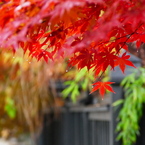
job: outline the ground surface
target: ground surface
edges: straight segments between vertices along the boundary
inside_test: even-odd
[[[25,140],[21,141],[16,140],[18,139],[12,138],[8,140],[7,140],[0,138],[0,145],[32,145],[33,144],[31,140],[29,139],[28,139],[24,141]]]

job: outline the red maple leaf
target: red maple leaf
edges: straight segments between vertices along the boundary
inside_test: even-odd
[[[110,50],[109,52],[109,50],[105,50],[105,49],[106,48],[102,47],[102,49],[101,49],[102,52],[96,53],[94,54],[94,58],[95,60],[93,65],[94,67],[95,75],[98,76],[100,72],[105,72],[109,65],[110,67],[111,65],[111,69],[114,69],[115,65],[114,66],[114,62],[117,58],[116,54]],[[102,50],[103,50],[104,48],[104,51],[103,51]]]
[[[126,51],[122,56],[117,58],[115,62],[115,66],[119,66],[123,73],[124,73],[126,66],[126,65],[131,66],[136,68],[132,62],[128,60],[130,57],[130,55],[126,55]]]
[[[106,91],[107,90],[111,92],[115,93],[110,85],[114,83],[115,82],[101,82],[99,81],[93,84],[94,88],[92,89],[91,93],[96,92],[94,91],[99,90],[99,92],[102,97],[102,99]]]
[[[81,51],[80,52],[79,54],[74,56],[69,62],[69,65],[75,66],[74,65],[78,64],[78,68],[81,69],[85,67],[87,67],[88,71],[90,69],[92,64],[94,60],[93,59],[93,54],[91,50],[90,51],[87,49],[85,49]]]

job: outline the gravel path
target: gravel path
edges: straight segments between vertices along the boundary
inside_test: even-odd
[[[15,138],[12,138],[8,140],[2,139],[4,138],[0,138],[0,145],[32,145],[33,144],[31,140],[29,139],[25,141],[19,141]]]

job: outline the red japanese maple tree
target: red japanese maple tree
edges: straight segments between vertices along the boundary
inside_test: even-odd
[[[9,0],[1,0],[0,5],[0,46],[2,50],[7,49],[15,51],[20,47],[24,50],[24,54],[27,51],[31,57],[34,57],[39,60],[43,58],[46,62],[50,59],[52,60],[68,57],[69,59],[69,66],[77,66],[79,70],[86,66],[88,69],[94,68],[95,75],[97,77],[109,67],[113,69],[118,65],[124,74],[125,65],[134,66],[129,60],[130,55],[127,55],[128,49],[128,43],[134,42],[138,49],[145,40],[145,0]],[[103,83],[98,80],[99,82],[95,83],[92,92],[100,88],[100,94],[104,96],[105,88],[112,92],[114,92],[110,86],[111,82],[107,82]]]

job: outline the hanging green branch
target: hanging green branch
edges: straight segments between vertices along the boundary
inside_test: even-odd
[[[78,70],[75,76],[72,80],[66,81],[64,84],[69,86],[65,88],[62,92],[62,94],[64,98],[69,97],[71,97],[72,101],[75,102],[76,102],[77,97],[81,94],[80,87],[83,90],[91,90],[90,86],[91,86],[90,84],[92,83],[94,79],[94,75],[92,71],[89,72],[89,74],[87,68],[85,68],[81,69],[78,73]]]
[[[139,126],[139,122],[143,112],[143,105],[145,102],[145,68],[138,68],[135,72],[128,76],[124,78],[124,79],[121,84],[124,88],[125,92],[125,99],[120,101],[120,100],[114,103],[116,104],[113,105],[118,105],[122,103],[123,103],[123,105],[118,117],[119,121],[119,122],[116,129],[119,133],[117,138],[118,140],[122,140],[122,145],[131,145],[136,142],[137,136],[139,135],[139,131],[140,127]]]

